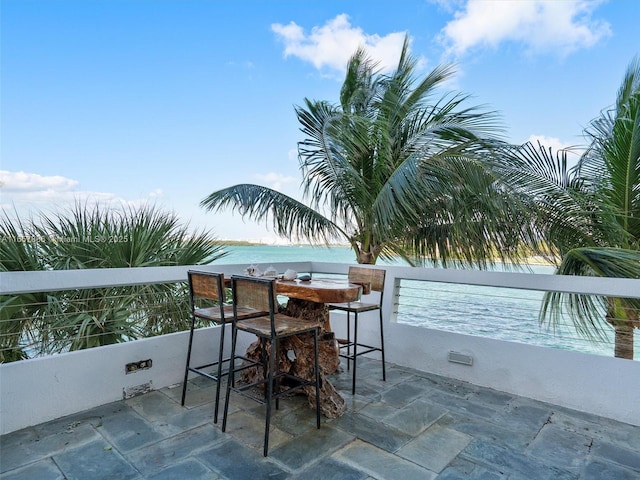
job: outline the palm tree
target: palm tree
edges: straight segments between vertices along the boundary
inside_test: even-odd
[[[165,213],[153,207],[115,209],[77,204],[74,208],[26,220],[14,219],[5,214],[0,220],[0,271],[134,267],[206,264],[225,255],[221,247],[209,232],[191,232],[174,213]],[[154,284],[0,296],[0,361],[18,360],[27,357],[24,347],[25,339],[32,340],[31,353],[40,354],[82,349],[183,330],[189,327],[187,284]]]
[[[507,182],[518,187],[537,203],[539,215],[538,227],[560,259],[556,273],[566,275],[586,275],[606,277],[640,278],[640,61],[637,57],[631,62],[618,93],[615,105],[592,121],[584,132],[590,144],[574,168],[568,168],[565,150],[554,155],[539,144],[537,148],[530,144],[503,152],[501,169]],[[640,328],[640,299],[608,298],[594,298],[590,296],[560,293],[548,293],[545,298],[540,318],[556,325],[564,313],[569,315],[579,333],[592,338],[603,338],[608,327],[613,326],[615,334],[615,357],[633,359],[633,344],[634,328]]]
[[[47,293],[33,293],[18,295],[0,295],[0,363],[16,361],[28,358],[28,354],[25,350],[23,343],[25,333],[31,331],[31,319],[38,317],[40,312],[47,306]],[[38,247],[38,239],[30,227],[30,222],[17,220],[12,222],[6,213],[0,218],[0,271],[15,271],[40,270],[44,268],[44,259]]]
[[[363,49],[358,49],[349,61],[338,105],[323,101],[304,100],[304,106],[295,109],[305,139],[298,144],[304,203],[260,185],[240,184],[214,192],[201,201],[201,206],[214,211],[228,208],[256,221],[271,222],[276,233],[287,238],[303,238],[312,243],[346,241],[354,251],[358,263],[374,264],[381,257],[399,256],[412,264],[424,262],[427,256],[434,262],[485,265],[495,259],[520,258],[521,238],[526,238],[527,228],[519,228],[514,235],[512,220],[523,206],[509,198],[504,189],[496,188],[496,178],[485,163],[491,141],[496,141],[500,130],[495,113],[465,105],[468,95],[446,94],[438,98],[435,93],[454,75],[452,66],[438,66],[418,82],[416,75],[416,60],[407,53],[409,44],[406,38],[397,65],[392,73],[382,74]]]

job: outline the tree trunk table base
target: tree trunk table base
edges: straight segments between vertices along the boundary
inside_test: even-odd
[[[346,402],[331,383],[327,380],[326,376],[338,372],[340,363],[338,345],[334,334],[330,329],[328,308],[325,304],[312,302],[291,298],[281,312],[320,325],[319,336],[319,358],[321,383],[320,396],[320,406],[322,414],[329,418],[336,418],[342,415],[346,410]],[[313,338],[311,334],[288,337],[280,341],[278,352],[278,366],[280,370],[308,379],[314,379],[314,361]],[[263,380],[263,373],[261,368],[250,368],[242,372],[241,381],[249,383]],[[260,361],[260,341],[251,343],[245,355],[251,359]],[[307,396],[310,406],[315,409],[315,389],[312,385],[302,390]]]

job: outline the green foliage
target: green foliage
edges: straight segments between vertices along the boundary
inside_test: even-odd
[[[47,303],[47,294],[36,294],[24,294],[17,296],[0,295],[0,362],[8,362],[24,359],[28,356],[23,347],[24,336],[33,330],[33,325],[37,324],[35,320]],[[44,266],[43,256],[36,237],[34,237],[30,222],[19,220],[11,221],[6,214],[0,220],[0,271],[11,271],[42,270]]]
[[[541,319],[548,319],[553,326],[557,325],[565,314],[572,320],[576,330],[581,335],[594,341],[602,341],[606,339],[606,331],[616,322],[621,321],[633,324],[638,322],[638,312],[640,312],[640,298],[615,299],[598,296],[556,292],[549,292],[545,296],[540,315]],[[640,251],[603,247],[584,247],[570,250],[563,258],[555,273],[562,275],[597,276],[615,278],[640,278]]]
[[[575,167],[568,169],[566,151],[554,152],[540,145],[527,144],[519,148],[505,149],[498,158],[496,170],[501,172],[506,183],[528,196],[537,210],[535,220],[537,229],[559,258],[557,274],[633,278],[640,278],[640,59],[636,58],[631,62],[619,90],[615,105],[593,120],[585,130],[588,146]],[[633,327],[640,327],[640,299],[603,298],[566,293],[548,293],[545,298],[540,321],[547,321],[555,326],[565,313],[571,318],[577,331],[588,338],[599,339],[612,324],[616,332],[616,355],[633,359]]]
[[[72,209],[27,219],[13,218],[6,214],[0,220],[0,271],[11,271],[189,265],[206,264],[226,254],[209,232],[191,232],[175,215],[150,207],[115,209],[77,204]],[[189,326],[188,291],[185,284],[158,284],[48,292],[33,294],[5,295],[0,297],[0,361],[13,361],[36,355],[83,349],[183,330]]]
[[[400,256],[413,265],[422,262],[486,265],[497,259],[519,261],[523,245],[535,246],[535,238],[526,221],[513,221],[527,217],[526,204],[513,197],[507,189],[501,188],[489,162],[501,129],[494,113],[477,106],[468,106],[468,95],[439,92],[453,74],[452,66],[439,66],[419,80],[416,73],[417,60],[410,56],[406,39],[397,66],[391,73],[381,73],[363,49],[358,49],[349,61],[338,104],[307,99],[295,110],[305,138],[298,146],[304,203],[267,188],[255,185],[237,185],[212,193],[201,202],[201,206],[214,211],[229,208],[256,221],[271,221],[275,232],[286,238],[304,238],[311,242],[348,241],[359,263],[375,263],[379,257]]]

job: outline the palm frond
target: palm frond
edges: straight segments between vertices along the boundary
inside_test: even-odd
[[[32,221],[21,219],[17,214],[12,217],[4,210],[0,219],[0,271],[17,271],[40,270],[44,268],[45,260],[39,246],[45,239],[40,237],[38,233],[32,226]]]
[[[259,185],[241,184],[214,192],[201,201],[201,205],[208,210],[215,211],[227,208],[255,221],[270,221],[276,233],[287,238],[304,238],[313,242],[322,241],[326,243],[346,235],[337,225],[318,212],[298,201],[277,191]]]
[[[205,205],[231,209],[257,221],[272,221],[277,232],[286,237],[314,232],[343,235],[351,244],[360,261],[369,262],[393,252],[413,262],[416,253],[425,252],[423,240],[436,241],[430,236],[418,239],[422,226],[450,229],[463,218],[468,217],[466,231],[474,234],[464,236],[462,227],[452,231],[460,233],[448,238],[456,242],[464,242],[465,246],[449,245],[446,250],[441,246],[434,249],[466,256],[481,255],[480,265],[490,256],[495,257],[496,248],[489,248],[490,239],[500,239],[500,249],[515,259],[516,241],[507,242],[506,233],[489,231],[497,225],[504,226],[499,220],[481,221],[497,214],[497,204],[509,204],[504,190],[494,195],[495,179],[487,169],[483,181],[466,181],[464,174],[478,175],[490,166],[480,159],[488,153],[487,145],[500,138],[500,122],[497,114],[479,106],[469,106],[469,95],[450,93],[442,94],[441,89],[454,73],[453,65],[439,65],[421,79],[417,77],[417,59],[410,54],[408,35],[403,45],[396,68],[391,73],[380,73],[364,49],[358,49],[349,61],[338,104],[305,99],[304,104],[295,110],[305,138],[298,145],[304,201],[311,206],[313,214],[303,218],[306,209],[285,199],[274,203],[274,194],[253,185],[251,192],[240,192],[243,199],[235,195],[240,186],[218,192],[204,201]],[[474,202],[474,208],[463,205],[461,191],[469,198],[492,198],[492,201]],[[466,173],[460,159],[469,157]],[[329,212],[318,222],[318,212]],[[479,248],[471,243],[481,236]],[[515,212],[506,216],[513,222]],[[480,208],[492,208],[481,213]]]
[[[628,235],[614,244],[626,248],[640,245],[640,60],[636,57],[631,63],[622,82],[614,107],[601,113],[601,115],[592,121],[585,133],[590,142],[590,146],[579,164],[580,173],[588,187],[599,195],[606,203],[605,207],[611,216]]]
[[[206,264],[226,254],[209,231],[192,232],[172,213],[165,213],[153,207],[114,209],[77,203],[73,208],[30,218],[26,220],[9,218],[6,214],[0,221],[0,234],[5,241],[0,242],[1,266],[2,270],[33,270],[188,265]],[[109,289],[89,289],[6,296],[0,296],[0,355],[7,361],[20,360],[26,356],[25,344],[34,344],[29,349],[31,353],[54,353],[125,341],[141,337],[178,331],[187,327],[188,296],[184,288],[166,285],[120,287]]]
[[[570,318],[576,330],[580,335],[595,341],[601,341],[606,339],[606,332],[610,328],[606,321],[609,299],[604,297],[560,292],[549,292],[544,296],[540,316],[540,321],[548,324],[555,328],[562,323],[565,316]],[[567,252],[556,272],[561,275],[592,276],[615,278],[640,278],[640,252],[636,250],[628,250],[616,248],[598,247],[594,248],[577,248]],[[624,299],[625,306],[640,311],[640,298],[630,299]]]

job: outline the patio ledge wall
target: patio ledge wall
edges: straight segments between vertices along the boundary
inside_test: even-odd
[[[384,310],[387,360],[392,363],[606,417],[640,426],[640,362],[527,345],[395,323],[392,318],[394,293],[399,277],[449,282],[454,277],[458,283],[485,284],[499,283],[505,286],[545,289],[554,288],[561,282],[563,289],[581,289],[590,293],[593,288],[603,294],[616,292],[621,296],[637,296],[640,291],[640,280],[615,280],[605,283],[587,279],[584,283],[576,279],[544,278],[540,275],[450,271],[387,266],[387,277]],[[138,390],[163,388],[172,385],[179,389],[183,374],[188,332],[182,332],[126,343],[0,365],[0,435],[118,400]],[[57,288],[68,287],[168,282],[186,279],[186,267],[123,270],[114,268],[109,272],[76,272],[21,272],[17,275],[0,274],[0,288],[3,292],[46,291],[42,286],[54,280]],[[346,273],[349,265],[315,262],[276,265],[280,269],[292,268],[300,272]],[[208,345],[217,345],[218,327],[197,330],[195,351],[202,361]],[[450,363],[447,355],[450,350],[472,355],[474,360],[472,367]],[[126,374],[125,364],[152,358],[152,368]],[[244,266],[214,265],[206,269],[226,273],[241,273]],[[377,322],[361,322],[361,338],[376,341],[377,331],[365,331],[364,327]],[[335,319],[331,324],[339,336],[344,323]],[[239,348],[245,348],[252,339],[247,337]]]

